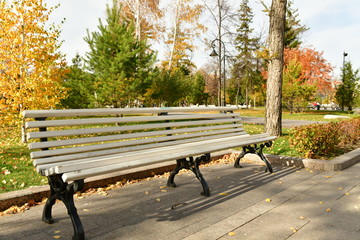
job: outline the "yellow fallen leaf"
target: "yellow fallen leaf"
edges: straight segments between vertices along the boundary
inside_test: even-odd
[[[320,204],[324,204],[324,202],[322,201],[319,202]]]
[[[290,228],[294,233],[298,231],[297,230],[295,227],[290,227]]]
[[[304,216],[300,216],[299,218],[300,220],[304,220],[306,218]]]
[[[223,196],[230,195],[228,193],[220,193],[218,194]]]
[[[161,192],[168,192],[166,191],[168,190],[165,189],[161,190]]]
[[[58,239],[62,238],[62,236],[58,235],[53,236],[54,239]]]
[[[87,209],[83,209],[84,212],[89,212],[91,210]]]
[[[333,210],[331,208],[327,208],[326,210],[327,212],[331,212]]]
[[[338,190],[342,190],[343,188],[344,187],[339,187]]]
[[[160,202],[162,200],[159,198],[157,198],[156,201]]]
[[[325,176],[325,178],[332,178],[332,176]]]
[[[273,201],[269,198],[266,198],[265,200],[266,202],[270,202]]]
[[[58,230],[54,231],[55,234],[57,234],[61,232],[61,230]]]
[[[145,194],[149,194],[149,192],[147,191],[144,192]]]
[[[234,232],[229,232],[228,234],[229,236],[233,236],[237,234]]]
[[[165,184],[164,186],[160,186],[160,188],[166,188]]]
[[[351,194],[348,192],[346,192],[345,195],[348,196]]]
[[[308,171],[311,173],[313,173],[313,170]]]

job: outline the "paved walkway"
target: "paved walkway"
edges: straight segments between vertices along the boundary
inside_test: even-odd
[[[242,169],[235,169],[229,164],[221,164],[202,167],[202,171],[210,186],[213,194],[209,197],[200,196],[201,186],[192,173],[183,173],[175,178],[178,188],[166,188],[166,177],[153,178],[130,185],[108,191],[107,195],[95,193],[76,200],[76,204],[85,229],[86,238],[102,240],[107,239],[170,239],[205,240],[222,239],[302,240],[307,239],[356,240],[360,239],[360,163],[341,172],[319,171],[275,166],[275,174],[263,173],[264,167],[246,163]],[[22,213],[0,217],[0,240],[20,239],[32,240],[53,239],[60,235],[62,239],[70,239],[73,232],[71,223],[61,202],[54,205],[53,214],[56,222],[51,225],[41,222],[42,204]]]
[[[298,120],[282,119],[282,126],[288,128],[295,126],[307,125],[311,124],[320,123],[325,123],[327,122],[319,121],[312,121]],[[243,122],[248,123],[263,124],[261,125],[265,124],[265,118],[257,117],[253,117],[241,116]]]

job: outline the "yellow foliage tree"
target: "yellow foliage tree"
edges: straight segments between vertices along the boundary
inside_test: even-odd
[[[172,21],[170,29],[167,34],[165,44],[169,46],[170,50],[166,54],[166,60],[162,64],[167,70],[171,71],[176,70],[181,66],[185,66],[189,67],[193,65],[189,58],[189,54],[193,51],[195,47],[193,41],[202,33],[206,31],[206,27],[198,22],[204,9],[204,6],[199,4],[194,4],[194,0],[173,0],[168,3],[172,5],[171,11],[172,9],[171,17]]]
[[[66,93],[61,83],[66,72],[66,63],[64,57],[59,51],[60,44],[59,37],[60,32],[59,27],[48,23],[49,16],[57,6],[53,7],[49,7],[40,0],[1,0],[0,5],[0,109],[2,121],[8,122],[17,119],[19,112],[26,109],[47,109],[55,107]]]

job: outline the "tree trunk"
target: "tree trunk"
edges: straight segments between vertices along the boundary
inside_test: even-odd
[[[282,84],[283,62],[284,38],[285,19],[286,7],[287,0],[272,0],[272,4],[270,12],[269,44],[269,57],[270,59],[268,67],[267,93],[266,100],[266,119],[265,132],[272,134],[270,135],[281,136],[282,103]]]

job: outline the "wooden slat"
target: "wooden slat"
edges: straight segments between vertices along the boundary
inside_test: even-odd
[[[177,107],[143,108],[114,108],[106,109],[108,108],[92,109],[77,109],[55,110],[26,110],[21,113],[24,118],[33,118],[56,117],[69,117],[92,116],[104,116],[113,115],[130,114],[151,113],[176,112],[191,112],[214,111],[234,111],[238,109],[235,105],[230,107]]]
[[[171,127],[179,127],[199,125],[209,125],[214,124],[239,122],[242,118],[232,118],[228,119],[220,118],[222,119],[210,120],[199,120],[195,121],[175,122],[150,124],[130,125],[115,127],[88,128],[83,129],[61,130],[55,131],[35,132],[31,132],[27,133],[27,139],[46,138],[65,136],[83,135],[103,133],[117,132],[128,131],[141,130],[162,128]]]
[[[101,167],[105,165],[110,165],[117,164],[123,162],[130,162],[136,160],[145,159],[150,158],[157,155],[166,159],[166,156],[169,155],[177,154],[178,158],[177,159],[181,158],[182,154],[191,154],[188,156],[195,156],[193,155],[208,153],[220,150],[223,150],[223,146],[219,146],[219,143],[224,144],[234,144],[238,147],[239,143],[241,147],[246,139],[247,142],[254,143],[258,142],[259,137],[250,136],[237,136],[225,138],[208,140],[204,141],[199,141],[191,143],[180,144],[171,146],[149,149],[144,150],[111,155],[91,158],[87,158],[82,160],[77,161],[73,161],[70,163],[62,163],[54,166],[47,169],[42,169],[42,165],[40,167],[44,173],[49,174],[58,174],[73,171],[81,170],[89,168],[94,168]],[[196,154],[190,155],[196,150]]]
[[[223,137],[225,138],[234,136],[249,135],[244,132],[242,133],[229,133],[221,135],[210,136],[193,138],[189,139],[185,139],[174,141],[169,141],[157,143],[153,143],[144,145],[139,145],[121,148],[110,149],[97,151],[93,152],[77,153],[73,154],[56,156],[44,158],[36,159],[33,161],[34,165],[38,167],[39,172],[44,169],[54,166],[62,162],[61,164],[69,164],[76,163],[80,159],[84,159],[102,156],[117,154],[121,153],[130,152],[168,146],[182,144],[186,143],[216,139]]]
[[[157,136],[173,134],[178,134],[195,132],[202,131],[209,131],[222,129],[242,127],[242,124],[227,124],[225,125],[218,125],[202,127],[186,128],[167,130],[154,131],[133,133],[112,135],[105,136],[91,137],[80,138],[64,140],[51,141],[30,143],[29,145],[29,149],[42,149],[47,148],[60,147],[74,145],[79,145],[92,143],[103,142],[115,141],[128,139],[152,137]]]
[[[60,149],[56,149],[43,151],[39,151],[31,152],[31,158],[35,159],[39,158],[69,154],[81,152],[88,152],[106,149],[116,148],[129,146],[134,145],[145,144],[157,142],[172,141],[187,138],[194,138],[203,136],[207,136],[219,134],[232,133],[238,133],[240,134],[244,132],[244,129],[240,128],[228,129],[208,132],[200,132],[188,134],[176,135],[160,137],[143,139],[127,141],[116,142],[99,144],[95,145],[83,146],[73,147]]]
[[[151,164],[183,158],[211,152],[218,151],[251,144],[274,140],[277,137],[268,136],[261,138],[259,136],[251,141],[247,138],[242,139],[239,137],[226,140],[222,139],[213,144],[207,144],[199,142],[195,144],[185,146],[185,144],[176,146],[180,148],[175,151],[175,147],[169,154],[163,155],[164,151],[160,148],[145,157],[141,152],[142,151],[136,153],[140,155],[127,156],[126,159],[131,159],[131,161],[122,162],[108,165],[104,164],[104,159],[101,160],[103,164],[98,167],[86,169],[84,169],[90,165],[87,163],[83,163],[76,166],[75,165],[67,166],[59,166],[52,169],[47,173],[60,173],[65,172],[62,176],[63,180],[67,182],[75,180],[114,172],[131,168],[143,166]],[[113,160],[109,158],[105,161],[109,161],[116,160],[116,156]],[[122,160],[121,156],[118,157]]]
[[[101,118],[79,119],[67,119],[63,120],[41,121],[29,121],[25,123],[25,128],[27,129],[31,128],[50,127],[73,126],[86,125],[121,123],[138,122],[164,121],[167,120],[203,119],[208,119],[237,117],[240,114],[232,113],[226,114],[186,114],[168,115],[156,116],[134,117],[128,117],[106,118]]]

